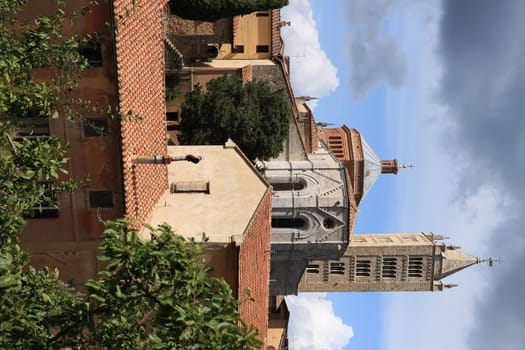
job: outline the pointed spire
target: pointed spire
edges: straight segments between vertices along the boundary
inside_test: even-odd
[[[438,275],[436,279],[441,279],[457,272],[463,269],[472,265],[477,264],[485,260],[483,259],[469,255],[458,250],[457,247],[451,246],[453,247],[446,247],[445,251],[441,255],[441,270]]]

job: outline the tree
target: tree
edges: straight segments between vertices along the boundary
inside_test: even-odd
[[[224,281],[210,278],[200,256],[200,246],[194,242],[186,242],[165,226],[152,230],[153,238],[150,242],[138,239],[136,226],[125,221],[108,222],[101,247],[102,257],[109,264],[99,280],[86,282],[88,295],[82,294],[58,280],[59,272],[47,269],[37,270],[28,266],[29,254],[21,250],[18,237],[27,217],[52,201],[57,192],[73,190],[80,184],[67,178],[67,144],[59,137],[40,133],[50,118],[64,118],[73,122],[81,121],[85,112],[114,113],[110,108],[100,108],[85,100],[72,97],[81,75],[88,66],[87,60],[80,55],[81,48],[91,42],[92,37],[63,36],[62,25],[66,19],[66,0],[55,0],[56,8],[52,14],[37,16],[26,22],[17,21],[17,16],[23,10],[26,0],[0,0],[0,349],[7,349],[109,349],[118,344],[131,349],[194,349],[217,348],[230,349],[249,348],[259,345],[255,330],[243,324],[239,318],[236,301]],[[52,77],[44,81],[34,78],[35,69],[52,71]],[[88,11],[93,4],[89,3],[83,11]]]
[[[101,279],[86,281],[89,299],[72,290],[57,279],[57,273],[47,270],[37,271],[31,268],[24,272],[21,267],[27,263],[27,257],[14,259],[9,255],[0,255],[0,349],[59,349],[65,347],[84,349],[251,349],[261,347],[255,327],[244,324],[237,311],[237,300],[232,296],[230,288],[223,279],[209,277],[209,271],[202,257],[202,246],[194,241],[187,241],[182,237],[174,234],[169,226],[163,225],[155,229],[149,226],[151,240],[141,239],[135,226],[124,220],[107,222],[98,258],[106,262],[106,270],[99,273]]]
[[[208,81],[206,85],[206,93],[203,92],[202,86],[196,85],[194,89],[186,95],[182,108],[181,134],[178,140],[183,144],[224,144],[228,138],[232,139],[251,160],[258,158],[263,160],[275,157],[282,151],[284,141],[288,134],[290,115],[290,108],[283,90],[272,91],[268,83],[264,81],[252,81],[243,85],[240,80],[225,76]]]
[[[221,18],[232,17],[238,15],[242,15],[257,11],[262,11],[279,8],[288,5],[288,0],[268,0],[264,1],[258,0],[171,0],[169,5],[171,13],[185,19],[208,21],[215,21]]]
[[[43,202],[51,200],[54,192],[74,188],[73,181],[59,181],[59,174],[67,174],[64,166],[67,162],[67,145],[58,137],[39,132],[39,128],[45,130],[49,118],[63,117],[72,120],[78,120],[83,108],[92,107],[85,101],[71,98],[71,93],[77,85],[80,75],[88,66],[87,61],[79,53],[79,47],[89,39],[76,36],[64,37],[62,33],[62,23],[65,19],[64,10],[66,1],[56,0],[57,7],[55,13],[35,17],[32,21],[22,22],[15,20],[27,1],[21,0],[0,0],[0,246],[4,246],[12,236],[11,232],[16,231],[24,224],[23,217],[31,214],[31,208],[37,207]],[[54,73],[52,78],[46,81],[34,80],[34,71],[41,68],[48,69]]]

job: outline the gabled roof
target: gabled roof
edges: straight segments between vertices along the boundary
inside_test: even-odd
[[[132,6],[132,0],[126,1],[114,1],[113,7],[116,18],[122,17],[115,31],[115,45],[117,66],[116,77],[116,86],[118,93],[118,107],[123,115],[121,124],[122,160],[124,182],[125,212],[128,217],[146,221],[157,201],[167,188],[167,171],[165,166],[153,165],[133,165],[133,160],[140,156],[165,155],[166,150],[165,103],[164,83],[165,65],[164,59],[163,22],[162,6],[168,1],[163,0],[149,1],[139,6]],[[140,120],[135,120],[134,115],[140,116]],[[133,7],[134,11],[128,11]]]

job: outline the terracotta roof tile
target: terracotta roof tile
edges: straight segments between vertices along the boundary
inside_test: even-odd
[[[239,310],[242,319],[249,325],[251,324],[259,329],[261,341],[265,341],[267,335],[268,323],[269,291],[270,263],[271,219],[271,207],[272,191],[270,186],[262,199],[257,210],[250,223],[239,250],[238,294],[240,303]],[[245,295],[245,291],[249,291],[250,296]],[[252,297],[255,301],[250,300]]]
[[[164,56],[162,10],[167,0],[147,1],[138,6],[132,0],[116,0],[114,4],[114,11],[117,18],[121,16],[116,33],[117,78],[119,93],[119,109],[125,115],[129,111],[134,115],[139,115],[141,120],[121,120],[122,154],[126,215],[144,222],[148,218],[156,202],[167,188],[167,170],[165,166],[153,165],[132,166],[132,160],[138,156],[161,155],[166,154],[165,98],[164,93]]]
[[[232,37],[232,41],[234,47],[237,44],[239,27],[241,18],[241,16],[234,16],[232,20],[233,30]]]
[[[242,67],[242,80],[243,84],[248,82],[251,81],[252,81],[253,77],[252,71],[252,67],[251,65],[247,65],[247,66]]]
[[[280,18],[280,9],[272,9],[271,12],[271,24],[272,22],[271,38],[272,56],[276,56],[282,54],[281,49],[282,45],[282,41],[280,31],[280,25],[281,27]]]

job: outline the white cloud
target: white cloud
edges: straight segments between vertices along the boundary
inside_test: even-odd
[[[399,174],[396,183],[397,197],[400,203],[392,217],[392,225],[407,231],[430,231],[452,237],[447,243],[462,246],[464,252],[484,257],[494,253],[492,243],[498,228],[515,214],[512,195],[496,182],[478,180],[474,185],[466,175],[468,170],[474,168],[472,158],[450,141],[450,133],[457,127],[451,119],[446,117],[450,112],[436,97],[436,88],[440,85],[442,68],[436,57],[436,47],[440,10],[437,1],[433,7],[420,6],[412,10],[418,13],[405,17],[400,26],[396,38],[407,58],[407,82],[401,90],[389,91],[388,118],[394,146],[401,153],[398,157],[406,161],[415,163],[416,168]],[[444,292],[399,294],[389,295],[386,301],[387,308],[384,314],[384,328],[386,332],[382,349],[418,349],[437,350],[443,348],[443,344],[455,349],[468,349],[471,332],[478,321],[475,316],[479,300],[486,299],[496,275],[485,265],[472,267],[447,278],[447,283],[458,283],[459,287]],[[446,336],[445,343],[436,338],[436,334]],[[511,240],[501,240],[500,246],[511,244]],[[489,169],[482,169],[489,174]]]
[[[294,90],[296,96],[310,96],[321,97],[327,95],[336,90],[339,85],[339,79],[337,76],[337,69],[320,46],[319,35],[315,21],[312,15],[312,8],[309,0],[291,0],[289,5],[282,9],[281,14],[283,20],[291,22],[291,26],[281,28],[281,34],[285,43],[285,54],[290,56],[291,75],[291,79]],[[315,107],[315,102],[310,106]]]
[[[289,336],[290,349],[295,350],[340,350],[348,343],[353,335],[353,331],[351,327],[343,323],[342,319],[336,316],[333,309],[331,301],[324,299],[325,294],[319,293],[308,293],[297,296],[287,296],[286,301],[291,313]]]
[[[395,8],[406,1],[400,0],[354,0],[347,3],[347,15],[354,30],[348,41],[348,52],[351,65],[350,82],[354,98],[364,97],[369,92],[384,82],[393,87],[399,87],[403,84],[406,72],[406,66],[405,57],[402,53],[396,40],[382,32],[385,19],[393,12]]]

